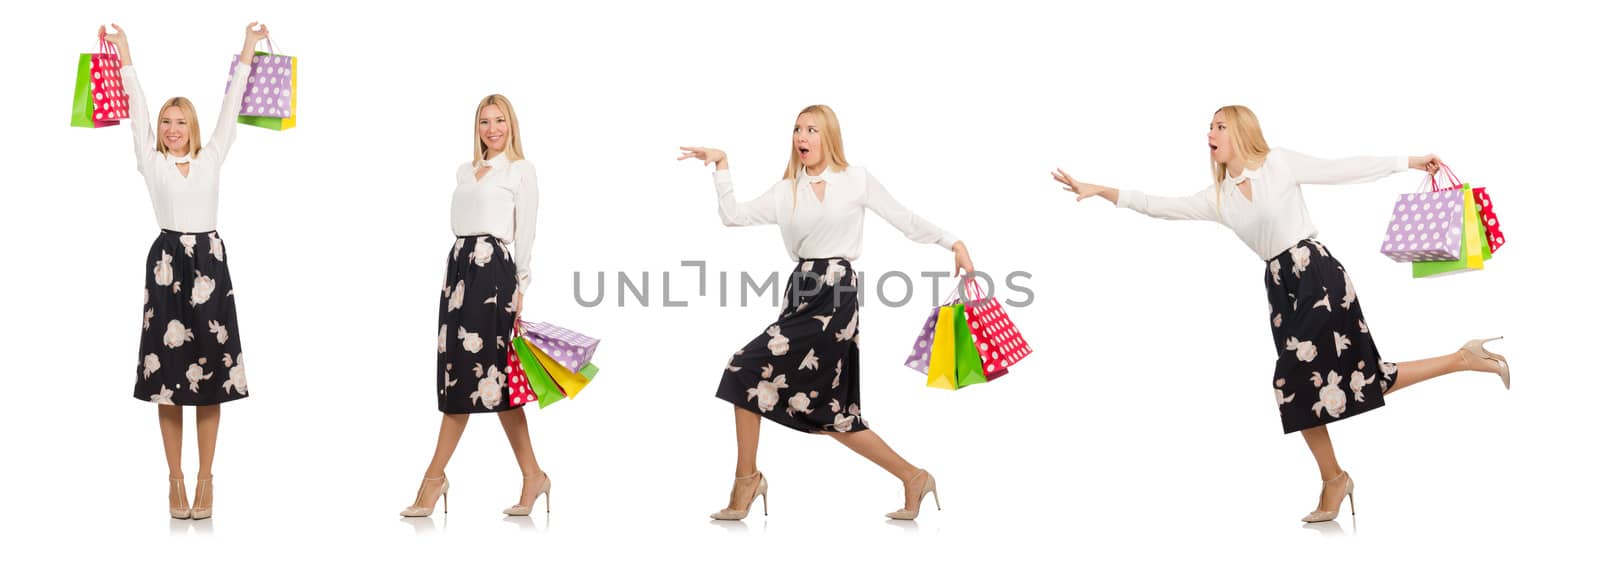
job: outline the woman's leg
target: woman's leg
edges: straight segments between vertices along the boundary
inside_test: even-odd
[[[451,414],[445,413],[442,417],[435,453],[425,473],[425,479],[413,505],[424,508],[431,507],[439,497],[443,487],[444,470],[459,442],[470,416],[469,414]]]
[[[745,509],[752,504],[759,480],[753,475],[757,472],[756,456],[759,444],[761,421],[760,415],[738,406],[733,406],[735,415],[737,454],[734,486],[730,494],[728,509],[733,510]]]
[[[198,509],[209,509],[213,505],[211,482],[213,460],[215,455],[220,419],[220,405],[196,406],[197,441],[199,460],[199,469],[195,491],[194,507]]]
[[[1440,376],[1463,371],[1484,371],[1491,372],[1497,369],[1497,365],[1494,361],[1476,357],[1463,350],[1459,350],[1451,354],[1425,359],[1400,363],[1395,384],[1389,389],[1391,393],[1400,389]]]
[[[169,477],[181,480],[183,476],[181,463],[183,423],[183,408],[175,405],[157,405],[159,422],[165,456],[169,470]],[[188,508],[189,504],[188,498],[179,485],[169,483],[169,505],[173,508]]]
[[[901,480],[905,489],[906,509],[913,510],[919,507],[923,482],[919,476],[920,470],[898,454],[872,430],[844,433],[827,433],[835,439],[854,451],[870,460]]]
[[[1339,476],[1343,471],[1337,460],[1326,425],[1321,425],[1300,431],[1316,461],[1322,481],[1327,482]],[[1317,508],[1320,511],[1332,511],[1344,497],[1343,488],[1336,485],[1332,486],[1324,484]]]
[[[199,460],[199,466],[198,479],[206,479],[212,476],[212,466],[215,454],[220,420],[220,405],[196,406],[197,437]]]
[[[539,466],[533,451],[525,414],[522,406],[497,413],[517,461],[523,477],[522,488],[518,505],[531,505],[536,493],[542,488],[546,476]]]

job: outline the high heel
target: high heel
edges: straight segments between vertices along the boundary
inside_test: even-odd
[[[169,476],[169,496],[172,490],[176,490],[180,496],[187,498],[187,493],[184,482],[183,476]],[[189,519],[191,514],[191,508],[187,506],[179,507],[175,507],[169,506],[169,512],[172,518],[177,519]]]
[[[544,482],[534,496],[529,505],[524,505],[518,504],[503,510],[503,513],[510,516],[528,516],[531,512],[538,499],[541,494],[545,497],[547,515],[550,511],[550,492],[551,484],[550,477],[545,473],[541,473],[544,478]],[[529,480],[535,478],[530,476],[523,476],[524,480]]]
[[[896,520],[915,520],[920,511],[920,505],[928,494],[932,494],[935,500],[936,508],[942,510],[937,491],[936,482],[932,475],[925,470],[919,470],[919,476],[923,478],[923,484],[916,499],[917,507],[912,509],[905,508],[886,514],[888,518]]]
[[[193,503],[197,507],[192,507],[189,513],[190,519],[197,520],[207,519],[211,517],[213,508],[211,506],[203,507],[198,507],[197,505],[201,503],[201,496],[203,491],[207,497],[206,503],[211,504],[214,497],[214,488],[212,484],[212,476],[197,479],[197,483],[195,497]]]
[[[1489,351],[1484,348],[1484,343],[1503,339],[1503,336],[1493,338],[1472,340],[1463,345],[1462,350],[1476,357],[1496,362],[1497,366],[1495,372],[1500,376],[1506,389],[1510,389],[1510,376],[1509,363],[1504,356]]]
[[[754,479],[758,480],[755,491],[752,495],[750,501],[746,503],[744,508],[738,510],[726,508],[710,515],[713,520],[733,521],[744,519],[750,511],[757,496],[762,499],[764,516],[768,514],[768,482],[759,470],[749,475],[735,478],[736,481],[740,481]]]
[[[1350,500],[1352,516],[1356,515],[1356,511],[1353,494],[1354,488],[1353,480],[1345,471],[1333,479],[1323,481],[1324,489],[1331,484],[1343,480],[1345,484],[1345,490],[1336,503],[1332,511],[1316,510],[1304,517],[1302,521],[1308,523],[1315,523],[1331,521],[1337,518],[1344,500],[1347,496]]]
[[[443,512],[448,514],[448,495],[449,483],[447,477],[442,476],[437,478],[431,478],[425,477],[422,485],[419,489],[416,501],[420,502],[425,492],[429,482],[442,481],[442,485],[440,491],[440,497],[443,501]],[[426,507],[413,505],[406,508],[399,514],[404,517],[426,517],[432,515],[434,508],[433,504]]]

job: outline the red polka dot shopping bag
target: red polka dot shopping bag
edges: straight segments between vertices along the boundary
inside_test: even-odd
[[[98,53],[80,53],[74,96],[74,103],[70,126],[94,128],[116,125],[121,120],[129,118],[130,107],[129,98],[123,87],[120,55],[113,44],[101,39]]]

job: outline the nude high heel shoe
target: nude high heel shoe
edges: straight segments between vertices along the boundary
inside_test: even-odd
[[[758,480],[755,492],[752,495],[750,501],[746,503],[744,508],[736,510],[726,508],[710,515],[713,520],[732,521],[744,519],[750,511],[757,496],[761,497],[763,504],[763,516],[767,515],[768,501],[767,495],[768,489],[768,482],[759,470],[749,475],[735,478],[736,481],[740,481],[754,479]]]
[[[169,494],[173,489],[181,496],[187,497],[187,493],[184,482],[183,476],[169,476]],[[169,507],[169,512],[172,518],[177,519],[189,519],[191,514],[191,508],[187,507]]]
[[[541,494],[545,497],[547,515],[550,511],[550,492],[551,484],[550,477],[545,473],[540,473],[544,476],[544,481],[528,506],[519,504],[506,508],[503,513],[510,516],[528,516],[531,512],[538,499]],[[530,476],[524,476],[525,481],[535,478]]]
[[[919,477],[923,477],[923,484],[918,494],[917,500],[918,507],[913,509],[902,509],[886,514],[888,518],[896,520],[915,520],[920,511],[920,505],[927,495],[931,493],[934,497],[937,509],[942,510],[937,491],[936,483],[932,475],[925,470],[919,470]]]
[[[425,492],[429,482],[442,481],[442,485],[440,495],[443,501],[444,509],[444,513],[448,514],[448,497],[449,483],[447,477],[442,476],[437,478],[424,478],[423,483],[418,492],[418,500],[420,501]],[[433,512],[434,508],[433,504],[426,507],[418,506],[410,506],[405,509],[399,514],[404,517],[429,517]]]
[[[1504,356],[1490,352],[1484,348],[1484,343],[1503,339],[1503,336],[1493,338],[1472,340],[1463,345],[1462,350],[1473,356],[1494,361],[1497,365],[1495,372],[1500,376],[1506,389],[1510,389],[1510,372],[1508,362]]]
[[[205,502],[209,504],[213,499],[213,493],[212,476],[197,479],[197,483],[196,492],[193,503],[197,504],[201,503],[201,497],[203,493],[206,498]],[[197,520],[207,519],[211,517],[213,508],[210,506],[205,507],[192,507],[190,510],[190,519]]]
[[[1339,476],[1323,482],[1324,487],[1341,482],[1345,485],[1343,494],[1335,505],[1332,511],[1316,510],[1301,519],[1307,523],[1314,523],[1332,521],[1338,516],[1345,497],[1349,498],[1351,505],[1351,513],[1353,517],[1356,513],[1353,496],[1354,486],[1353,479],[1344,471]]]

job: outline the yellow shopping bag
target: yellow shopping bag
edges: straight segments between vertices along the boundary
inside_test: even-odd
[[[942,306],[939,310],[929,363],[927,386],[951,390],[956,390],[955,377],[954,314],[952,306]]]
[[[554,379],[567,398],[573,398],[590,383],[590,379],[578,373],[574,373],[555,361],[552,357],[530,342],[528,345],[543,368]]]

